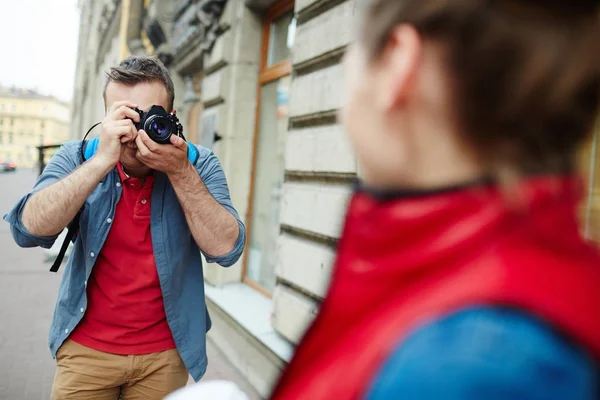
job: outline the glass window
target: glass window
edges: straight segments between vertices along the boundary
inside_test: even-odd
[[[600,244],[600,133],[597,128],[591,142],[587,147],[582,158],[582,168],[586,179],[587,191],[585,200],[582,206],[582,215],[584,231],[584,236],[588,239]]]
[[[252,210],[252,218],[248,254],[247,277],[270,291],[275,286],[276,242],[279,232],[279,208],[284,175],[284,164],[285,142],[288,124],[287,101],[290,84],[290,75],[268,83],[261,87],[260,115],[256,154]]]
[[[270,295],[276,284],[275,266],[277,253],[276,249],[280,226],[279,218],[281,193],[283,185],[285,168],[284,156],[288,124],[288,110],[291,75],[290,49],[292,46],[295,23],[292,3],[283,0],[275,3],[267,13],[263,23],[263,40],[266,45],[261,50],[261,69],[259,75],[259,85],[260,99],[257,111],[257,127],[254,139],[254,145],[252,185],[252,192],[249,205],[248,236],[244,265],[244,282],[256,288],[266,295]]]
[[[10,133],[8,135],[8,144],[12,144],[13,142],[13,135],[14,134]]]
[[[0,112],[4,111],[4,104],[0,104]]]
[[[295,26],[296,24],[293,11],[288,12],[271,23],[269,40],[268,59],[267,66],[272,66],[282,61],[288,60],[290,57],[290,51],[293,44],[293,40],[295,33]]]
[[[11,104],[10,106],[11,108],[11,112],[13,112],[17,109],[16,108],[15,104]]]
[[[14,120],[12,117],[10,120],[10,125],[13,126],[14,124]]]

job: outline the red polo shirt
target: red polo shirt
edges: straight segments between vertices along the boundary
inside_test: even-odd
[[[147,176],[143,184],[140,179],[128,177],[119,163],[118,169],[122,185],[122,194],[115,211],[114,220],[106,219],[112,226],[97,260],[87,284],[88,307],[82,320],[72,334],[71,339],[80,344],[99,351],[125,355],[147,354],[176,348],[165,314],[161,289],[154,258],[150,226],[151,195],[154,182],[154,176]]]

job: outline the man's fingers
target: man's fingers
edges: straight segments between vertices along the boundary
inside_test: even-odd
[[[136,104],[129,101],[116,101],[118,102],[114,102],[109,109],[107,114],[109,114],[115,111],[121,107],[126,106],[124,107],[137,108],[139,107]]]
[[[182,150],[187,150],[187,142],[180,137],[176,135],[171,135],[170,140],[171,144],[172,144]]]
[[[111,121],[110,124],[112,124],[115,126],[122,126],[135,127],[133,121],[129,119],[120,119],[122,120]]]
[[[141,133],[144,131],[140,131],[137,136],[135,140],[136,144],[138,148],[138,153],[142,155],[144,157],[148,156],[151,152],[145,144],[142,138],[143,134]]]
[[[132,134],[130,139],[134,141],[137,137],[139,133],[137,129],[132,123],[131,130]]]
[[[132,134],[131,127],[127,126],[118,126],[120,127],[115,127],[112,131],[121,141],[123,143],[135,140],[135,138]]]
[[[138,113],[129,107],[127,106],[122,106],[112,112],[110,117],[114,120],[122,120],[126,118],[129,118],[136,122],[140,122],[140,117]]]
[[[134,129],[136,128],[131,127],[133,128],[129,128],[128,132],[122,136],[121,135],[121,139],[120,139],[122,143],[133,142],[136,140],[137,134],[137,130]]]
[[[155,152],[159,149],[159,145],[150,138],[144,130],[140,130],[138,136],[139,137],[140,137],[144,144],[146,148],[148,148],[150,151]]]

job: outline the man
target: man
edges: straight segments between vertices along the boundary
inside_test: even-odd
[[[67,142],[52,159],[31,192],[24,197],[5,218],[10,223],[14,240],[22,247],[51,247],[57,237],[82,208],[80,227],[61,285],[49,338],[51,351],[58,364],[51,399],[159,399],[186,384],[189,372],[196,381],[202,377],[207,366],[205,334],[211,325],[205,305],[201,251],[208,261],[229,267],[240,258],[245,242],[245,228],[231,202],[225,177],[218,160],[210,150],[198,146],[199,158],[193,165],[187,158],[188,143],[176,135],[171,136],[170,144],[157,144],[144,131],[134,128],[141,116],[132,108],[144,110],[158,104],[169,112],[173,109],[174,87],[168,72],[158,59],[147,57],[129,57],[108,73],[104,90],[106,115],[101,124],[98,149],[94,156],[81,164],[81,141]]]

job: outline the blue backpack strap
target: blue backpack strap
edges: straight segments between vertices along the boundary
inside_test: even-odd
[[[83,142],[83,152],[84,160],[86,161],[90,159],[96,152],[98,148],[99,142],[99,137],[96,137],[91,139]]]
[[[195,145],[192,144],[188,142],[188,149],[187,153],[189,161],[193,164],[195,165],[198,160],[199,156],[199,154],[198,150]]]
[[[83,151],[84,161],[89,160],[96,152],[98,148],[99,142],[99,137],[95,137],[89,140],[83,142]],[[196,147],[192,144],[188,142],[188,148],[187,155],[189,160],[192,164],[196,163],[199,157],[199,153]]]

